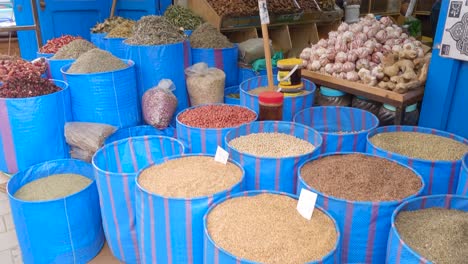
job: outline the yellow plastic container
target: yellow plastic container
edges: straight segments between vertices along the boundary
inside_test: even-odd
[[[279,60],[277,64],[278,69],[278,73],[277,78],[281,87],[283,88],[289,86],[295,86],[302,85],[301,74],[303,60],[299,59],[291,58],[293,59],[287,59]]]

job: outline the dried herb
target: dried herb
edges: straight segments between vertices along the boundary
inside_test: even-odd
[[[76,59],[81,55],[92,49],[97,48],[95,45],[88,41],[81,39],[77,39],[62,47],[51,59],[53,60],[72,59]]]
[[[222,34],[214,27],[210,23],[205,23],[199,27],[194,31],[190,37],[190,43],[192,47],[197,48],[214,48],[218,49],[225,48],[230,48],[234,46],[227,38],[227,37]]]
[[[41,53],[54,54],[61,48],[66,45],[77,39],[81,39],[81,37],[74,36],[68,35],[64,35],[64,36],[57,38],[52,39],[47,41],[46,45],[43,46],[40,50]]]
[[[106,36],[108,38],[127,38],[131,37],[133,33],[133,29],[135,25],[135,21],[127,20],[129,21],[125,21],[113,28]]]
[[[204,22],[202,18],[193,13],[190,9],[177,5],[173,5],[168,7],[164,14],[164,15],[172,24],[185,30],[194,30]]]
[[[94,26],[91,30],[92,33],[106,33],[110,32],[113,28],[122,23],[130,20],[120,17],[116,16],[111,18],[106,19],[103,23],[99,23]]]
[[[259,12],[257,0],[207,0],[208,2],[219,15],[224,16],[236,17],[237,16],[250,16],[254,15],[258,16]],[[300,7],[297,5],[296,0],[269,0],[267,5],[268,9],[271,14],[281,14],[294,13],[299,11]]]
[[[180,42],[184,41],[184,36],[183,32],[179,30],[176,26],[172,25],[165,17],[159,16],[143,16],[136,24],[134,30],[133,36],[124,41],[126,43],[132,45],[158,45],[171,44]]]
[[[113,71],[126,68],[129,66],[122,61],[122,60],[114,56],[110,53],[106,51],[102,50],[96,48],[89,51],[80,56],[70,67],[67,72],[70,73],[93,73],[106,72]]]

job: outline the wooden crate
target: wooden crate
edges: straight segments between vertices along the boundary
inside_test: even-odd
[[[319,39],[317,26],[314,22],[310,24],[292,25],[288,25],[289,32],[291,39],[292,47],[288,54],[287,53],[288,57],[298,57],[304,48],[308,47],[312,44],[317,43]]]
[[[436,0],[418,0],[415,10],[417,12],[431,12],[432,10],[432,6],[435,4]]]
[[[234,43],[240,43],[249,39],[254,38],[258,38],[257,28],[253,27],[252,28],[248,28],[242,29],[223,31],[222,33],[226,36],[227,36],[230,41]]]
[[[286,54],[292,49],[293,43],[292,43],[290,34],[289,29],[287,25],[281,25],[279,26],[269,26],[269,36],[272,42],[273,48],[276,51],[281,51],[285,54]],[[258,37],[262,37],[262,32],[260,28],[257,29],[258,33]]]

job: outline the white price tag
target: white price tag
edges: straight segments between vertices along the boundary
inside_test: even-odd
[[[261,24],[270,24],[269,14],[268,11],[267,4],[266,0],[258,0],[259,8]]]
[[[222,163],[226,165],[228,161],[229,157],[229,153],[219,146],[218,145],[217,150],[215,156],[215,161],[218,162]]]
[[[302,189],[300,195],[299,200],[297,206],[297,211],[305,218],[309,220],[311,220],[317,199],[317,194],[305,189]]]

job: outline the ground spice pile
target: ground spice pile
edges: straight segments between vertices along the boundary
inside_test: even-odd
[[[52,39],[47,41],[47,42],[40,50],[41,53],[51,54],[55,54],[59,49],[77,39],[81,39],[81,37],[74,36],[68,35],[64,35],[64,36]]]
[[[204,22],[201,17],[193,13],[190,9],[177,5],[172,5],[166,9],[164,15],[172,24],[185,30],[194,30]]]
[[[401,211],[396,218],[395,224],[398,232],[402,239],[406,244],[425,258],[433,263],[440,264],[467,263],[468,257],[468,213],[463,211],[438,208],[425,209],[413,211]]]
[[[276,263],[280,264],[306,263],[320,260],[332,251],[338,238],[336,229],[332,219],[319,210],[315,209],[311,221],[302,217],[296,210],[297,200],[284,195],[268,194],[262,194],[251,197],[239,197],[228,200],[216,206],[207,216],[207,228],[210,236],[216,245],[237,257],[259,263]]]
[[[214,27],[208,23],[204,23],[195,30],[190,37],[190,43],[193,48],[216,48],[214,49],[230,48],[234,46],[228,39],[227,37],[222,34]]]
[[[171,44],[181,42],[185,40],[183,32],[179,30],[176,26],[172,25],[165,17],[159,16],[143,16],[136,24],[134,30],[133,35],[124,42],[131,45],[160,45]]]
[[[129,20],[122,17],[115,16],[110,18],[103,20],[105,21],[101,23],[97,23],[91,30],[92,33],[106,33],[110,32],[113,28],[122,23]]]
[[[224,16],[234,17],[239,16],[247,16],[254,15],[258,16],[259,12],[257,0],[208,0],[208,2],[219,15]],[[270,14],[282,14],[298,12],[300,9],[296,4],[296,0],[269,0],[267,6]]]
[[[335,155],[322,158],[309,162],[302,167],[300,174],[307,185],[324,194],[330,196],[351,201],[388,201],[401,200],[417,193],[422,188],[422,183],[420,179],[413,171],[398,164],[385,159],[358,154],[351,154],[347,155]]]
[[[153,166],[143,171],[138,181],[141,186],[150,192],[167,197],[178,198],[191,198],[211,195],[229,189],[241,180],[242,174],[242,170],[234,164],[229,162],[225,165],[215,161],[213,157],[194,156],[192,157],[183,157],[167,161],[162,164]]]
[[[92,181],[88,178],[78,174],[57,174],[35,180],[21,187],[14,195],[18,199],[28,201],[38,201],[51,200],[65,197],[80,191],[89,185]]]
[[[52,82],[42,77],[46,70],[46,63],[44,59],[37,60],[33,62],[26,61],[20,58],[8,57],[3,57],[0,61],[0,98],[26,98],[40,96],[49,94],[62,90]]]
[[[83,54],[92,49],[97,48],[95,45],[90,42],[86,40],[81,39],[77,39],[64,46],[50,59],[54,60],[75,59],[76,59]]]
[[[67,72],[76,74],[91,73],[107,72],[112,71],[123,69],[129,67],[122,60],[114,56],[110,53],[106,51],[102,50],[96,48],[89,51],[80,56],[70,67]]]
[[[442,161],[451,161],[460,160],[468,151],[468,145],[445,137],[435,135],[416,132],[389,132],[385,133],[380,133],[370,138],[371,143],[378,147],[388,151],[400,154],[412,158],[435,161],[441,160]]]
[[[178,118],[179,122],[188,126],[200,128],[221,128],[236,127],[246,123],[253,122],[256,118],[256,114],[252,111],[248,109],[242,107],[225,105],[207,105],[188,110],[180,114]]]
[[[108,38],[128,38],[132,36],[133,34],[133,30],[136,22],[131,20],[127,20],[125,21],[124,21],[112,29],[106,36]]]

